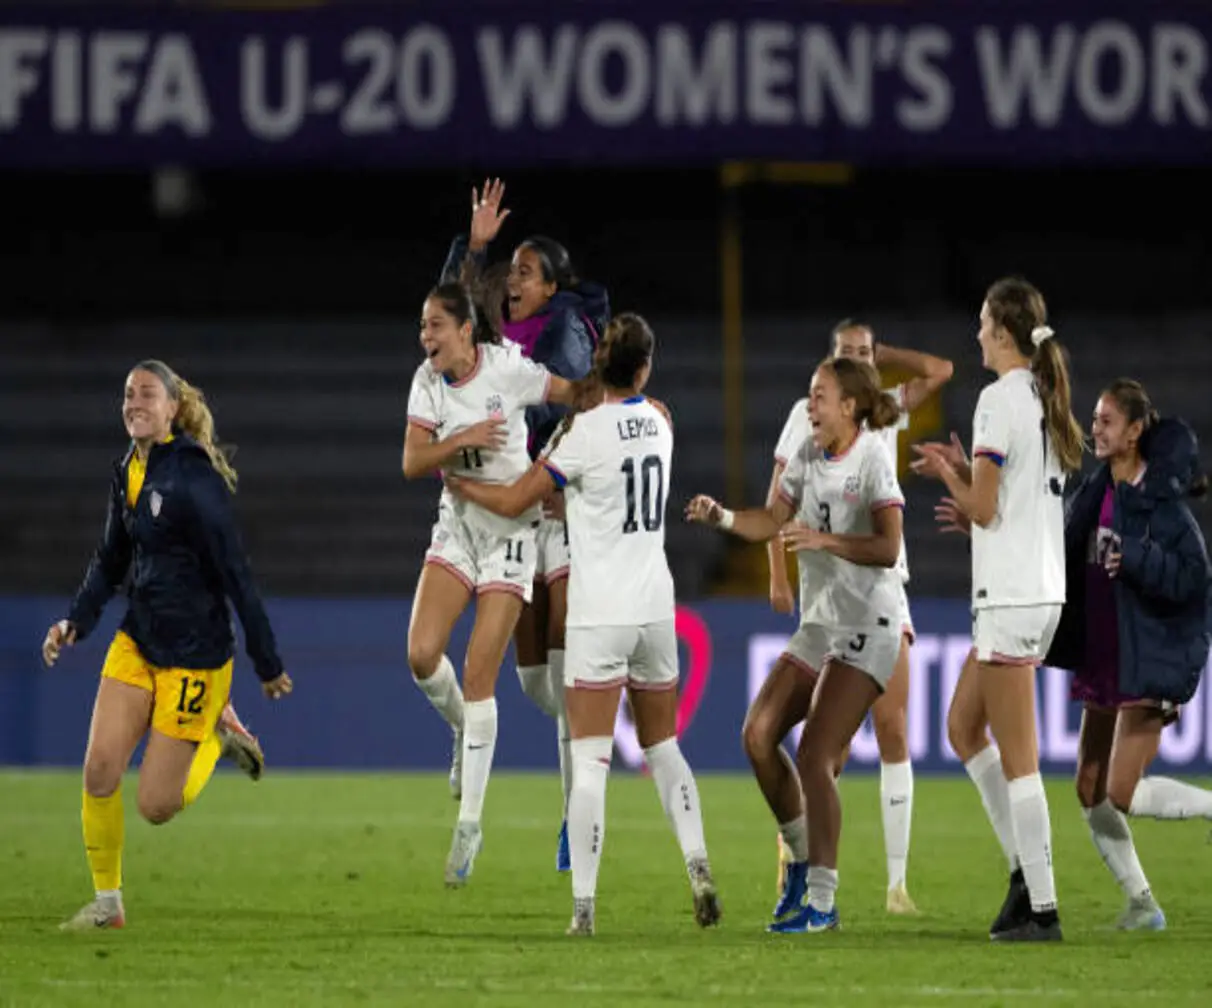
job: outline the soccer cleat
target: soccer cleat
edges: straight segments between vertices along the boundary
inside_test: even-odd
[[[772,914],[772,918],[777,921],[798,910],[801,906],[807,891],[807,876],[808,866],[807,862],[792,862],[786,866],[783,890],[780,898]]]
[[[886,900],[886,909],[889,914],[909,916],[916,916],[919,912],[913,900],[909,895],[903,881],[888,890]]]
[[[450,852],[447,859],[445,869],[445,882],[448,887],[455,888],[464,886],[471,875],[475,859],[482,845],[482,834],[480,824],[476,822],[457,822]]]
[[[1031,917],[1030,897],[1021,868],[1014,870],[1010,876],[1008,892],[997,917],[990,928],[990,937],[996,939],[1000,934],[1023,926]]]
[[[259,780],[263,774],[265,766],[264,753],[256,737],[252,735],[236,714],[234,707],[229,702],[225,707],[216,726],[216,733],[221,744],[221,757],[231,760],[253,781]]]
[[[1116,926],[1118,930],[1133,931],[1141,930],[1148,931],[1161,931],[1166,929],[1166,919],[1163,911],[1150,894],[1145,896],[1132,898],[1117,920]]]
[[[721,919],[722,911],[709,864],[705,858],[696,858],[687,865],[688,874],[692,890],[695,919],[699,926],[704,928],[716,925]]]
[[[97,898],[84,906],[70,918],[59,925],[59,930],[66,932],[83,932],[101,929],[122,929],[125,923],[124,911],[120,901],[105,901]]]
[[[593,936],[595,932],[595,903],[593,898],[574,898],[574,913],[570,924],[566,931],[567,936]]]
[[[460,801],[462,793],[463,757],[463,733],[461,727],[453,730],[453,750],[449,776],[449,784],[452,797],[455,801]]]
[[[562,823],[559,834],[557,853],[557,871],[563,873],[571,870],[570,850],[568,836],[568,827],[566,818]]]
[[[840,918],[836,906],[827,912],[818,910],[808,904],[804,904],[795,915],[769,925],[766,930],[771,933],[796,934],[815,933],[840,929]]]
[[[1054,910],[1040,913],[1032,912],[1026,921],[1008,929],[991,935],[993,941],[1007,943],[1057,942],[1064,940],[1058,916]]]

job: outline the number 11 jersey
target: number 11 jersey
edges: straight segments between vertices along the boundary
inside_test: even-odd
[[[558,485],[564,488],[570,552],[567,626],[642,626],[675,618],[674,588],[665,553],[665,510],[669,495],[673,441],[671,426],[659,410],[641,395],[624,400],[604,403],[576,417],[543,462]]]

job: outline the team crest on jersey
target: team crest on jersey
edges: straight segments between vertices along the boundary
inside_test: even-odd
[[[150,495],[149,502],[150,510],[153,518],[158,518],[162,505],[162,496],[157,492],[153,490]]]
[[[486,409],[489,416],[499,416],[504,414],[503,401],[500,395],[495,394],[488,397],[486,401]]]
[[[859,498],[860,488],[860,483],[858,475],[850,475],[845,479],[843,490],[843,497],[849,503],[857,503]]]

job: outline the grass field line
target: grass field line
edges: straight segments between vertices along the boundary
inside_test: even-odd
[[[813,996],[854,997],[891,997],[924,999],[995,998],[1048,1000],[1117,1001],[1125,997],[1125,991],[1080,987],[973,987],[906,984],[851,984],[823,982],[815,977],[808,988]],[[378,975],[371,984],[355,980],[291,977],[286,987],[321,992],[395,989],[415,993],[425,989],[499,995],[520,995],[535,992],[535,981],[502,982],[498,979],[443,979],[428,981],[420,977],[389,978]],[[260,989],[265,980],[230,977],[207,978],[165,977],[144,980],[99,977],[93,978],[42,978],[41,987],[72,989],[123,989],[181,991],[192,989]],[[542,993],[567,995],[668,996],[648,983],[590,983],[545,975],[541,982]],[[694,997],[761,997],[767,989],[760,982],[749,984],[706,984],[694,989]],[[1206,991],[1132,990],[1132,1000],[1207,1001]]]

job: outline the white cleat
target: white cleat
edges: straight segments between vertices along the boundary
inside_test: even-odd
[[[265,757],[258,740],[241,722],[230,702],[222,713],[215,729],[222,747],[220,757],[232,761],[253,781],[259,780],[263,774],[265,766]]]
[[[1116,926],[1118,930],[1133,931],[1161,931],[1166,929],[1166,919],[1164,913],[1151,894],[1130,899],[1125,909],[1118,918]]]
[[[65,932],[87,932],[102,929],[119,929],[124,927],[125,921],[123,908],[120,901],[104,901],[98,898],[85,905],[70,918],[59,925],[59,930]]]
[[[595,900],[591,897],[574,899],[574,913],[570,924],[566,931],[566,935],[575,936],[592,937],[595,932]]]
[[[919,910],[909,895],[903,882],[891,887],[887,892],[886,909],[889,914],[905,916],[914,916],[919,914]]]
[[[452,797],[455,801],[460,801],[462,793],[463,761],[463,729],[454,729],[453,736],[453,750],[449,776],[449,784]]]
[[[708,861],[704,858],[692,860],[687,866],[692,891],[696,923],[705,928],[716,925],[722,917],[722,911]]]
[[[473,822],[458,822],[455,831],[445,868],[445,882],[448,887],[457,888],[466,885],[473,869],[475,859],[482,845],[482,834],[480,824]]]

